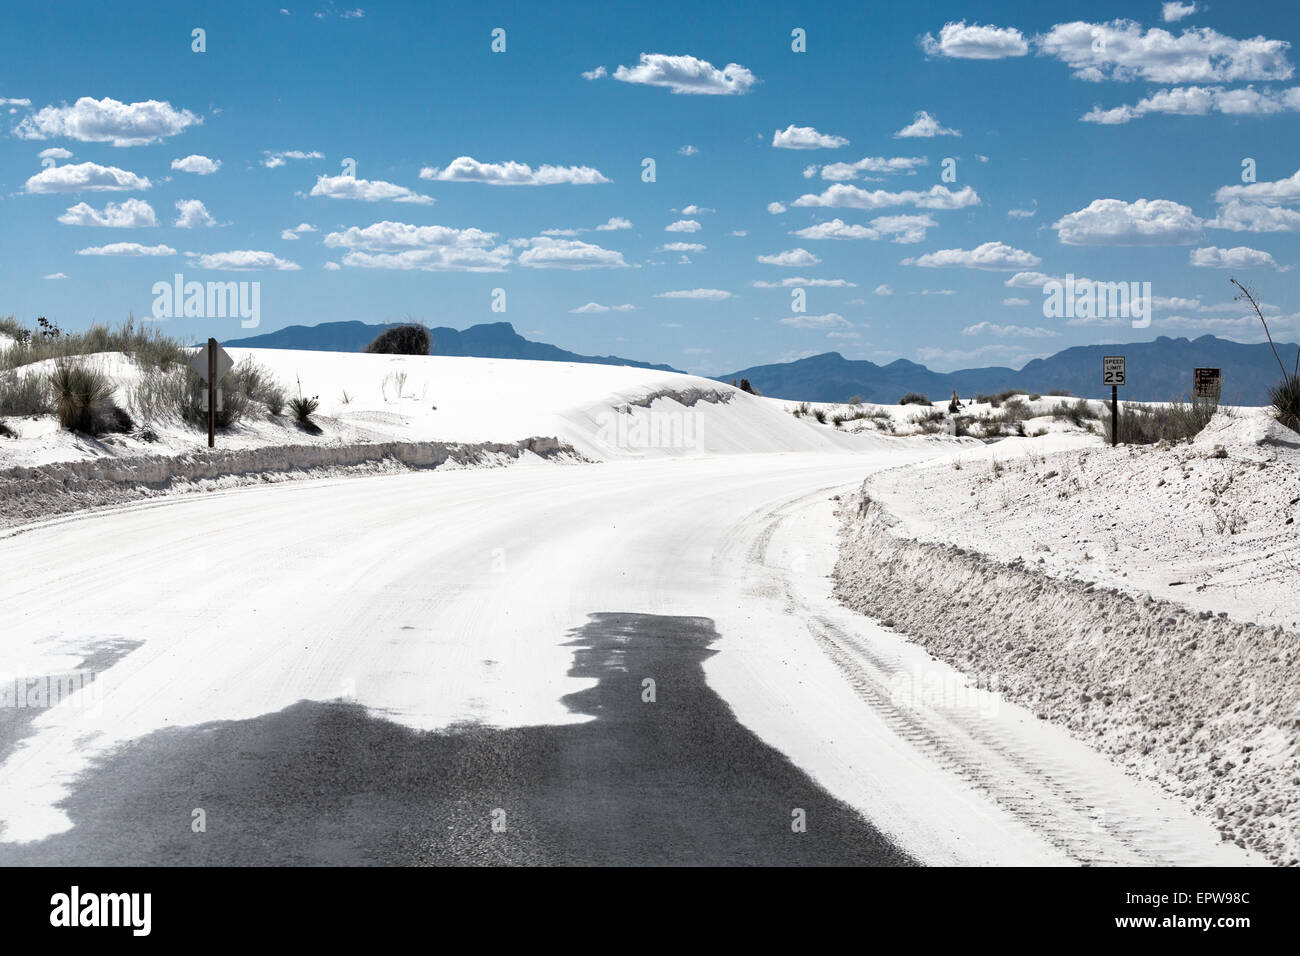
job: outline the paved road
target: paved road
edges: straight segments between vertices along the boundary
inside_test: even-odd
[[[935,667],[898,638],[832,604],[826,579],[835,541],[831,494],[849,489],[870,470],[904,460],[891,455],[780,455],[435,473],[284,485],[163,501],[0,536],[0,563],[25,570],[4,582],[0,605],[0,669],[30,675],[87,672],[94,680],[56,706],[8,708],[0,730],[0,863],[822,863],[826,864],[1164,862],[1226,861],[1212,830],[1066,738],[1006,705],[995,715],[972,711],[969,701],[899,701],[897,677]]]

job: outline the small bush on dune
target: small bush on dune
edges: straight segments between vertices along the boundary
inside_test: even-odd
[[[406,323],[386,330],[364,347],[363,352],[378,354],[429,355],[432,345],[432,341],[427,329],[423,325],[416,323]]]
[[[1219,407],[1216,400],[1192,398],[1187,402],[1176,400],[1165,406],[1149,406],[1126,403],[1121,406],[1119,417],[1119,440],[1129,444],[1153,444],[1162,440],[1174,443],[1191,440],[1207,425]],[[1110,416],[1105,417],[1105,437],[1108,442],[1112,440]]]
[[[137,327],[133,318],[129,318],[116,331],[103,324],[93,324],[86,331],[74,333],[63,331],[55,324],[41,318],[32,331],[11,320],[6,321],[4,333],[16,339],[13,345],[0,351],[0,368],[11,369],[41,361],[115,351],[125,354],[143,368],[165,369],[184,362],[186,355],[183,344],[179,340],[166,335],[156,326]]]
[[[1024,394],[1022,390],[1016,389],[1008,389],[1001,392],[992,394],[986,393],[980,393],[975,396],[974,403],[987,403],[996,408],[1013,396],[1019,394]]]
[[[1084,427],[1085,421],[1099,419],[1099,414],[1093,410],[1089,402],[1082,398],[1073,403],[1060,403],[1052,410],[1052,416],[1058,420],[1067,420],[1077,427]]]
[[[1300,377],[1293,375],[1287,375],[1277,384],[1270,387],[1268,392],[1271,405],[1279,422],[1294,431],[1300,432]]]
[[[1074,397],[1071,391],[1064,389],[1052,389],[1045,394],[1052,397]]]
[[[113,402],[114,388],[107,374],[100,369],[73,361],[59,360],[49,378],[56,413],[62,428],[94,435],[110,432],[130,431],[133,426],[129,415]]]
[[[1004,402],[1002,406],[1002,412],[1005,419],[1010,423],[1019,423],[1034,417],[1034,413],[1024,400],[1012,398]]]
[[[822,424],[825,424],[827,420],[826,412],[820,408],[812,410],[812,414],[816,421]]]
[[[47,376],[33,372],[24,373],[10,371],[0,374],[0,415],[9,416],[32,415],[42,415],[51,412],[50,382]]]
[[[920,393],[910,392],[900,398],[898,405],[916,404],[929,406],[933,403],[924,395]]]

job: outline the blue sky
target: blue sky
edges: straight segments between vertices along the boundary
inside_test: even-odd
[[[1230,274],[1255,285],[1282,337],[1294,338],[1300,310],[1293,266],[1300,261],[1300,80],[1294,75],[1300,11],[1293,3],[700,3],[495,5],[286,3],[171,4],[8,3],[0,53],[0,314],[49,317],[69,328],[150,315],[156,281],[260,281],[262,330],[328,321],[417,319],[457,327],[507,319],[523,334],[586,353],[613,353],[709,374],[831,350],[879,362],[901,357],[942,369],[1023,362],[1077,344],[1205,334],[1262,341],[1259,325],[1231,301]],[[1151,284],[1155,321],[1138,330],[1126,319],[1046,318],[1042,283],[1065,275]],[[252,335],[234,318],[170,318],[166,328],[183,337]],[[492,51],[494,28],[505,29],[505,52]],[[805,312],[793,311],[792,289],[804,288]],[[505,289],[505,312],[493,312],[493,289]],[[193,29],[204,29],[205,52],[194,52]]]

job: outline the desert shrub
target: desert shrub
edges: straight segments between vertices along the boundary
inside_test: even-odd
[[[820,408],[812,410],[812,414],[816,421],[822,424],[825,424],[827,420],[826,412]]]
[[[1034,417],[1034,413],[1023,399],[1013,398],[1005,401],[1002,405],[1002,412],[1005,419],[1010,423],[1018,423]]]
[[[1030,401],[1035,401],[1040,400],[1042,396],[1038,393],[1033,393],[1028,396]]]
[[[0,334],[14,339],[17,341],[24,341],[30,337],[31,332],[23,324],[19,322],[12,315],[7,317],[0,317]]]
[[[1073,403],[1060,403],[1051,411],[1054,418],[1060,420],[1067,420],[1077,427],[1084,427],[1085,421],[1098,419],[1099,415],[1086,400],[1080,399]]]
[[[97,322],[83,332],[73,333],[63,331],[56,325],[40,317],[34,330],[29,330],[12,323],[22,335],[7,330],[4,334],[15,337],[15,344],[0,351],[0,368],[11,369],[41,361],[115,351],[123,353],[145,368],[167,368],[184,362],[187,356],[181,341],[165,334],[156,326],[137,327],[132,317],[115,330]]]
[[[428,355],[432,346],[432,341],[426,327],[417,323],[405,323],[385,330],[371,342],[363,348],[363,352],[379,354]]]
[[[1271,405],[1279,422],[1294,431],[1300,432],[1300,377],[1289,373],[1279,383],[1269,388],[1268,393]]]
[[[130,416],[113,402],[114,388],[107,374],[101,369],[78,362],[62,359],[57,362],[49,379],[55,410],[62,428],[94,435],[110,432],[130,431],[133,426]]]
[[[17,436],[9,426],[4,422],[0,420],[0,436],[11,438],[16,438]]]
[[[246,357],[237,364],[227,376],[225,394],[228,401],[232,394],[237,393],[237,402],[243,399],[243,406],[238,409],[241,418],[249,401],[263,404],[271,415],[278,415],[282,412],[287,396],[287,391],[267,368],[250,357]]]
[[[802,402],[792,410],[792,414],[796,417],[800,417],[811,414],[811,408],[808,402]]]
[[[51,411],[50,381],[48,377],[34,372],[22,373],[11,370],[0,374],[0,415],[10,416],[29,415],[42,415]]]
[[[987,403],[996,408],[1013,396],[1019,394],[1023,394],[1023,391],[1018,389],[1010,389],[997,393],[978,393],[973,400],[977,403]]]
[[[1053,389],[1046,392],[1046,395],[1053,397],[1074,397],[1071,391],[1064,389]]]
[[[131,405],[145,421],[150,422],[176,417],[195,428],[206,429],[208,422],[208,404],[205,396],[206,386],[189,365],[177,365],[166,369],[145,368],[131,390]],[[228,428],[238,423],[248,412],[250,397],[247,391],[248,384],[241,372],[246,371],[245,360],[228,374],[221,387],[221,403],[214,422],[218,428]]]
[[[739,385],[740,390],[756,396],[761,395],[751,384],[747,378],[741,378]]]
[[[289,407],[296,421],[301,425],[307,426],[312,424],[310,418],[319,409],[319,399],[314,396],[309,398],[299,395],[289,401]]]
[[[1149,406],[1125,403],[1121,406],[1119,416],[1119,441],[1131,444],[1153,444],[1162,440],[1174,443],[1191,440],[1207,425],[1219,407],[1216,400],[1193,398],[1187,401],[1175,400],[1165,406]],[[1112,440],[1110,416],[1105,417],[1105,437],[1108,442]]]
[[[913,392],[909,392],[902,396],[897,404],[901,405],[916,404],[929,406],[933,404],[924,394]]]
[[[864,400],[860,394],[855,394],[849,398],[847,404],[855,406],[863,404]]]

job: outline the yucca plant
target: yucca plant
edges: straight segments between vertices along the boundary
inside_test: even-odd
[[[95,434],[108,429],[112,422],[114,388],[106,373],[101,369],[68,360],[58,360],[49,381],[60,426],[65,429]]]
[[[1283,378],[1281,382],[1269,388],[1269,397],[1278,421],[1285,426],[1295,431],[1300,431],[1300,348],[1291,371],[1287,370],[1277,350],[1261,308],[1255,295],[1245,286],[1234,278],[1229,281],[1241,291],[1235,300],[1246,299],[1262,323],[1266,336],[1281,370]]]

